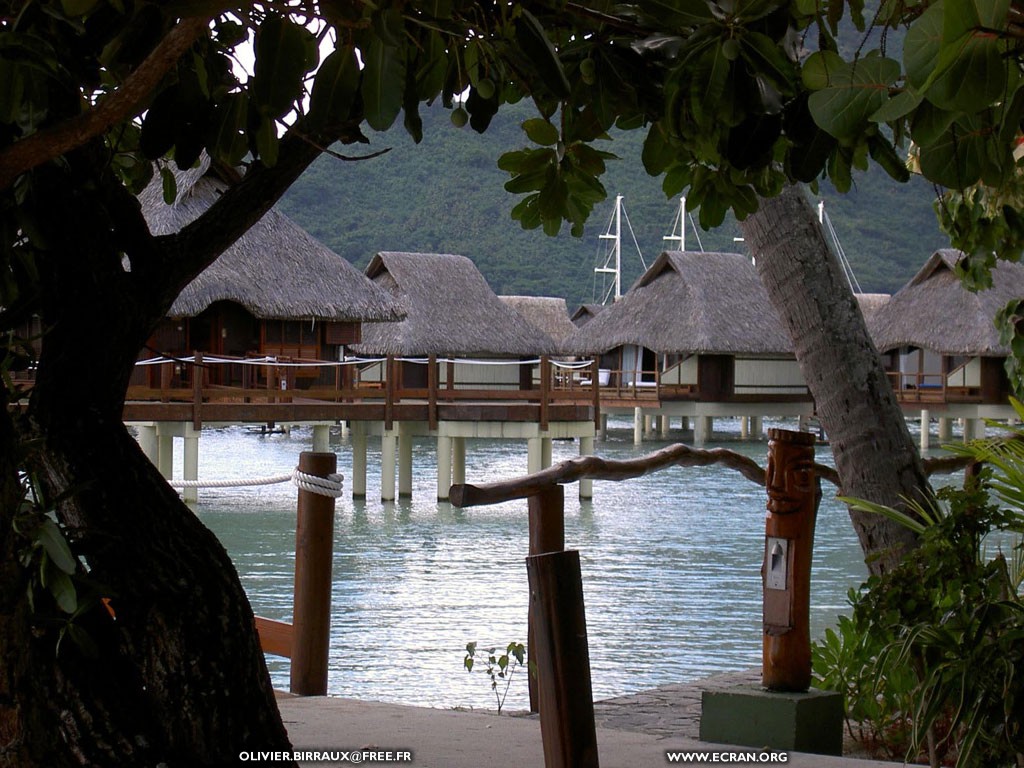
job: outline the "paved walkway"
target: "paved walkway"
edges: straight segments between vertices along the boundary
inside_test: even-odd
[[[367,765],[410,765],[416,768],[541,768],[544,764],[539,723],[536,717],[426,708],[326,697],[284,698],[279,702],[284,720],[296,749],[342,751],[412,752],[412,760],[362,761]],[[668,752],[712,750],[751,753],[749,748],[707,744],[698,741],[701,690],[757,680],[754,671],[719,676],[692,684],[678,684],[598,702],[594,705],[601,768],[642,768],[668,765]],[[785,765],[795,768],[892,768],[895,764],[857,758],[840,758],[790,752]],[[698,758],[671,764],[695,766],[713,763],[711,759]],[[762,757],[745,764],[772,765]],[[351,759],[330,765],[353,764]]]

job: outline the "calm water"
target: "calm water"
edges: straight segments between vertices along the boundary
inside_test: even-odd
[[[339,498],[335,526],[334,580],[329,693],[354,698],[443,707],[495,707],[484,671],[467,672],[462,668],[465,643],[476,640],[481,648],[525,640],[528,593],[524,559],[528,547],[525,501],[463,510],[436,501],[434,443],[425,439],[415,443],[413,500],[384,504],[379,499],[379,440],[370,439],[366,503]],[[760,577],[765,507],[764,491],[725,468],[675,468],[625,482],[595,482],[593,502],[579,503],[575,484],[566,488],[566,543],[581,553],[594,694],[601,698],[760,664]],[[291,484],[239,489],[201,489],[197,514],[217,534],[233,558],[257,614],[290,621],[294,559],[295,488]],[[866,577],[859,547],[845,511],[831,499],[832,487],[826,483],[817,528],[812,586],[812,636],[819,636],[846,606],[846,593]],[[200,449],[201,479],[252,478],[289,472],[311,444],[311,430],[298,428],[289,435],[262,435],[239,428],[204,431]],[[467,441],[467,482],[485,482],[526,473],[526,442]],[[631,422],[612,422],[608,441],[597,443],[597,453],[608,458],[632,458],[666,445],[652,441],[633,447]],[[336,430],[331,441],[346,481],[351,472],[351,448]],[[527,705],[525,678],[513,682],[506,706],[516,710]],[[267,657],[276,687],[288,687],[288,661]],[[576,443],[554,442],[554,463],[578,455]],[[766,443],[729,443],[763,463]],[[720,420],[715,428],[738,431],[738,421]],[[832,463],[828,448],[818,448],[818,461]],[[175,471],[180,478],[180,440]]]

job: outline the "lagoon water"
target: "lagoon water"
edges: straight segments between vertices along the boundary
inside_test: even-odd
[[[467,674],[462,663],[466,642],[476,641],[481,649],[526,640],[528,594],[525,564],[528,538],[525,501],[462,510],[436,501],[435,442],[423,438],[413,446],[414,486],[412,500],[379,502],[379,440],[369,439],[367,500],[338,499],[335,527],[329,694],[425,706],[495,708],[495,698],[482,668]],[[600,698],[760,665],[760,567],[763,548],[765,492],[725,467],[674,468],[620,483],[596,481],[593,501],[580,503],[575,485],[566,486],[566,546],[581,552],[594,695]],[[201,490],[196,514],[216,533],[232,557],[257,615],[291,620],[296,488],[286,485]],[[812,578],[812,636],[817,637],[847,608],[846,594],[867,576],[859,546],[844,509],[832,499],[835,490],[826,482],[817,527]],[[199,450],[201,480],[265,477],[289,472],[311,444],[311,429],[265,435],[240,427],[204,431]],[[485,482],[526,473],[526,442],[467,440],[466,482]],[[632,445],[632,423],[612,421],[606,441],[595,443],[598,455],[618,459],[638,457],[669,443],[659,440]],[[347,484],[351,469],[351,449],[336,427],[330,441]],[[504,706],[518,710],[527,707],[526,680],[522,674],[513,683]],[[288,660],[267,657],[276,688],[288,688]],[[728,446],[764,462],[767,444],[728,442]],[[554,442],[554,463],[578,455],[575,442]],[[739,431],[737,421],[719,420],[715,429]],[[818,448],[818,461],[832,463],[827,447]]]

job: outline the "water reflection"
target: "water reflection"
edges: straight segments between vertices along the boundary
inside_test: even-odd
[[[335,530],[333,613],[329,689],[332,694],[421,705],[494,707],[488,680],[480,673],[466,674],[461,662],[466,641],[498,646],[526,639],[527,588],[524,558],[527,551],[526,504],[522,502],[462,510],[437,502],[433,445],[425,439],[415,445],[413,499],[379,503],[379,445],[370,444],[367,501],[339,498]],[[763,549],[765,502],[762,490],[723,467],[675,468],[623,483],[595,482],[593,502],[578,502],[573,485],[566,492],[566,543],[581,552],[594,692],[603,697],[760,664],[760,562]],[[228,548],[258,615],[290,620],[294,558],[294,487],[273,486],[260,488],[203,490],[197,512]],[[859,546],[844,512],[826,486],[818,524],[812,579],[812,635],[819,635],[845,606],[846,592],[865,578]],[[309,432],[260,436],[237,429],[203,431],[199,476],[214,479],[280,474],[289,471],[310,443]],[[467,480],[482,482],[526,473],[525,443],[467,441]],[[634,448],[631,429],[624,429],[596,448],[606,458],[632,458],[666,445],[653,441]],[[340,472],[351,474],[351,448],[334,435]],[[276,686],[288,687],[287,661],[269,659]],[[507,707],[526,707],[525,679],[510,691]],[[763,463],[766,444],[729,444]],[[574,443],[555,441],[554,462],[577,455]],[[827,450],[819,450],[818,461],[831,462]]]

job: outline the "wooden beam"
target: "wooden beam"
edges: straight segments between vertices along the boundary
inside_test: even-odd
[[[291,659],[293,640],[293,626],[288,623],[256,616],[255,623],[262,650],[266,653]]]

